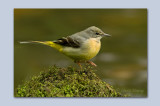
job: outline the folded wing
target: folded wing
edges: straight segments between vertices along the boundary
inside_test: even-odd
[[[69,47],[78,48],[80,47],[80,43],[75,39],[71,38],[73,37],[67,36],[69,37],[63,37],[55,41],[52,41],[55,43],[60,45]]]

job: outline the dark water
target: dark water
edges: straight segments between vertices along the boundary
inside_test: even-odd
[[[62,67],[67,67],[68,65],[78,67],[70,59],[57,51],[49,47],[42,45],[35,45],[31,44],[23,45],[18,43],[18,41],[39,40],[52,40],[57,39],[61,37],[70,35],[91,26],[96,26],[100,28],[106,33],[112,35],[112,37],[102,39],[102,45],[101,50],[97,56],[92,60],[99,66],[95,69],[99,70],[95,73],[102,79],[108,83],[112,84],[118,91],[128,94],[134,97],[147,97],[147,9],[79,9],[81,10],[75,9],[15,9],[14,12],[14,88],[21,84],[32,76],[37,74],[41,71],[48,68],[50,66],[56,64]]]

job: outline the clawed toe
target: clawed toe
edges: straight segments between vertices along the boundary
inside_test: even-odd
[[[79,66],[82,70],[82,66],[79,61],[73,61]]]
[[[86,61],[86,63],[88,63],[93,66],[96,67],[97,66],[94,62],[90,61]],[[82,65],[80,63],[82,62],[78,61],[74,61],[82,70]]]

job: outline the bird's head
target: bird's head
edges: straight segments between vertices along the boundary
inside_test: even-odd
[[[87,36],[89,36],[91,38],[97,38],[101,39],[103,37],[110,37],[111,35],[105,33],[100,29],[98,27],[92,26],[90,27],[85,30],[87,34]]]

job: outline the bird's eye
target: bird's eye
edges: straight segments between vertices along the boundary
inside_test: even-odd
[[[97,33],[96,31],[96,35],[99,35],[98,31]]]

